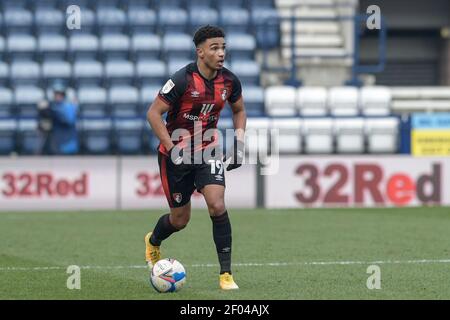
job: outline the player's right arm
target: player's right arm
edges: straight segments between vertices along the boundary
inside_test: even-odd
[[[156,98],[149,108],[147,115],[148,121],[154,132],[166,150],[169,151],[174,145],[163,120],[162,119],[162,115],[171,109],[177,107],[179,101],[183,95],[187,85],[186,76],[186,69],[183,68],[172,75],[161,89]]]
[[[165,102],[161,98],[157,97],[153,102],[149,108],[147,115],[147,119],[153,131],[159,139],[161,144],[165,147],[166,150],[170,150],[174,145],[169,134],[165,124],[162,119],[162,115],[170,110],[170,105]]]

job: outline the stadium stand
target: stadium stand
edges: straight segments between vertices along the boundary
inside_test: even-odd
[[[13,94],[11,90],[7,88],[0,88],[0,117],[6,117],[4,118],[11,117],[14,113],[13,98]],[[8,120],[9,121],[12,119]]]
[[[297,106],[299,111],[299,114],[303,116],[324,116],[328,113],[327,106],[327,90],[322,87],[302,87],[297,90],[296,97]]]
[[[7,155],[14,151],[16,143],[15,144],[17,126],[16,122],[12,119],[7,117],[3,118],[0,113],[0,155]]]
[[[40,153],[42,143],[40,135],[38,131],[38,124],[36,119],[28,118],[21,118],[18,122],[17,142],[20,153],[26,155],[35,155]]]
[[[398,113],[419,112],[429,112],[450,111],[450,89],[447,87],[391,87],[392,103],[392,110]]]
[[[92,117],[94,118],[84,118],[80,120],[81,142],[83,152],[90,154],[111,154],[113,151],[112,147],[113,143],[111,138],[112,136],[112,122],[111,118],[104,117],[98,118]]]
[[[43,61],[52,60],[64,60],[66,56],[67,48],[67,40],[65,36],[57,34],[43,34],[38,37],[38,50],[39,60]]]
[[[336,116],[357,116],[359,112],[358,107],[358,89],[354,87],[336,87],[329,90],[329,99],[328,103],[330,110],[331,115]]]
[[[137,33],[132,36],[131,43],[131,53],[134,59],[134,60],[147,59],[159,59],[162,44],[161,43],[161,39],[158,35],[154,34],[146,33]]]
[[[80,104],[80,112],[81,116],[106,116],[108,112],[107,111],[107,92],[105,88],[99,87],[85,87],[79,89],[77,94],[78,100]]]
[[[79,103],[79,123],[82,152],[95,154],[155,152],[157,142],[144,118],[147,108],[168,76],[193,60],[195,56],[191,34],[201,25],[209,23],[221,25],[227,33],[228,56],[225,65],[238,75],[242,83],[249,128],[279,129],[280,135],[277,142],[282,153],[398,153],[402,122],[399,116],[418,111],[434,112],[450,110],[450,90],[446,88],[392,87],[372,85],[359,88],[346,85],[330,65],[331,61],[346,71],[352,68],[353,43],[354,32],[339,16],[347,13],[354,14],[356,1],[326,0],[230,0],[226,1],[206,0],[126,0],[76,1],[82,9],[82,29],[69,31],[65,25],[65,9],[71,1],[46,0],[42,1],[5,1],[1,2],[0,69],[0,153],[7,154],[14,152],[33,154],[39,151],[35,145],[39,137],[36,131],[36,103],[46,96],[47,89],[54,80],[62,79],[73,89],[74,97]],[[304,82],[300,87],[284,82],[280,76],[277,83],[266,82],[264,76],[269,70],[261,62],[261,52],[280,52],[279,67],[292,55],[292,24],[288,21],[293,14],[296,18],[294,44],[298,56],[295,61]],[[231,110],[228,105],[222,112],[221,131],[224,123],[231,127]],[[249,141],[250,153],[255,152],[256,141]],[[320,75],[320,69],[332,70],[324,77]],[[260,142],[267,148],[270,140]],[[337,4],[344,2],[343,9]]]
[[[305,119],[303,122],[303,127],[302,127],[305,143],[305,149],[306,153],[315,154],[328,154],[333,153],[333,120],[330,118],[312,118],[310,119]]]
[[[113,134],[114,140],[116,144],[118,152],[121,154],[137,154],[141,153],[142,149],[142,140],[143,128],[144,124],[140,118],[126,118],[128,117],[119,118],[119,117],[114,119],[113,124]]]
[[[275,142],[278,144],[279,152],[285,154],[296,154],[301,153],[302,149],[302,137],[301,132],[302,124],[302,120],[298,118],[284,119],[278,119],[274,118],[276,119],[272,119],[271,126],[273,128],[277,128],[279,131],[279,135],[274,136],[279,140]]]
[[[192,34],[202,25],[210,24],[213,25],[217,25],[219,22],[219,15],[217,11],[209,7],[204,4],[198,3],[191,3],[189,11],[189,28]]]
[[[17,110],[19,116],[32,117],[37,118],[37,113],[36,104],[43,99],[45,95],[43,89],[39,88],[40,87],[27,85],[25,86],[19,86],[15,87],[14,96],[14,102],[16,106]]]
[[[365,152],[364,125],[364,118],[340,118],[335,120],[334,125],[334,134],[336,138],[336,153],[343,153],[360,154]]]
[[[113,116],[138,116],[139,112],[138,108],[139,98],[139,93],[138,89],[132,86],[116,86],[109,89],[109,94],[108,101],[111,108],[111,112]]]
[[[273,116],[294,116],[296,113],[295,105],[296,95],[295,88],[287,86],[273,86],[275,87],[270,87],[265,90],[265,108],[268,115]]]
[[[395,117],[389,117],[387,118],[379,118],[367,119],[365,125],[366,134],[368,138],[368,151],[371,153],[393,153],[397,152],[398,148],[398,139],[399,123],[399,119]]]
[[[366,116],[386,116],[391,113],[390,108],[392,101],[392,96],[391,92],[389,88],[376,86],[366,87],[361,88],[360,93],[361,113]]]
[[[42,63],[42,77],[45,81],[45,85],[48,86],[54,81],[59,79],[67,82],[71,81],[72,73],[72,68],[71,64],[65,61],[55,60],[47,61]]]

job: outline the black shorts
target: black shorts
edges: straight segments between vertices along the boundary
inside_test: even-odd
[[[222,160],[211,160],[207,163],[197,164],[183,164],[176,165],[171,161],[170,157],[158,152],[158,160],[162,184],[168,203],[171,208],[181,207],[188,203],[196,188],[199,193],[203,187],[210,184],[213,184],[225,186],[224,166]]]

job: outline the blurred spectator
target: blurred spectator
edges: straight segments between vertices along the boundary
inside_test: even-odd
[[[61,82],[57,81],[52,86],[52,91],[53,97],[51,101],[46,100],[39,102],[38,106],[39,116],[39,129],[42,135],[42,147],[39,149],[41,154],[59,155],[70,154],[76,154],[79,150],[79,146],[76,125],[78,105],[74,102],[69,101],[66,97],[66,86]]]

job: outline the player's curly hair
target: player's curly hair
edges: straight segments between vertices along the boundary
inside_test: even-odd
[[[222,37],[226,37],[224,31],[220,28],[216,26],[208,25],[207,25],[200,27],[195,33],[194,38],[193,36],[193,41],[196,47],[205,41],[210,38]]]

